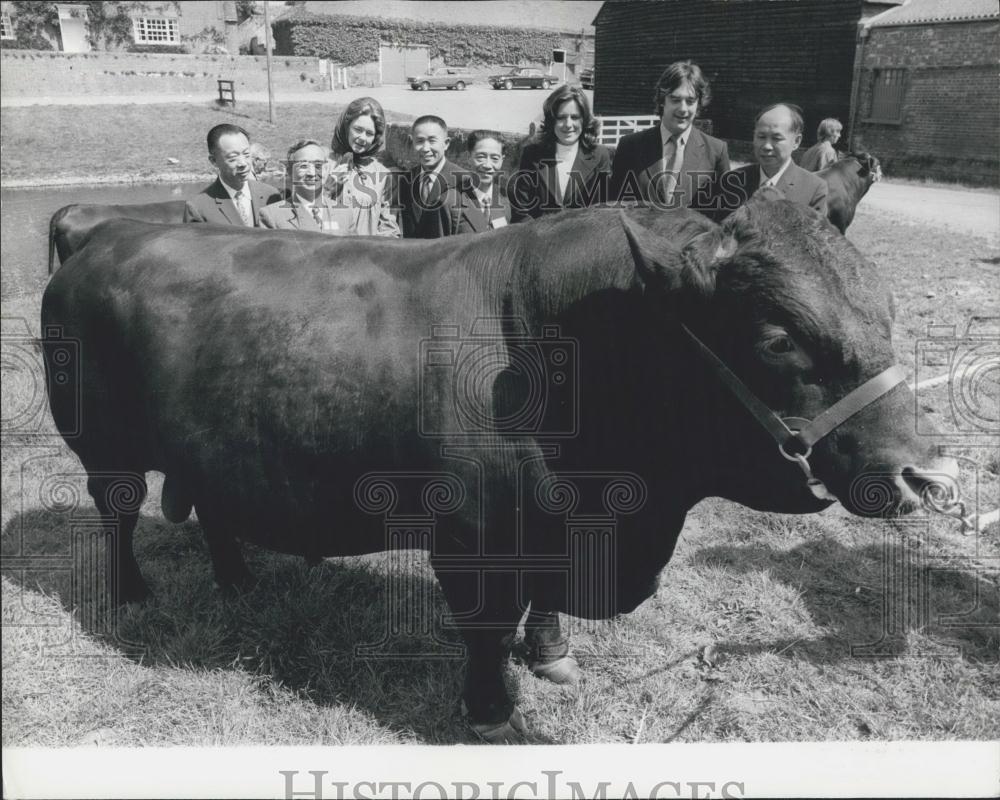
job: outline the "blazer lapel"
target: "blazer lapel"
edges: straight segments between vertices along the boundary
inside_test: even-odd
[[[578,190],[587,186],[590,179],[596,168],[596,159],[593,151],[585,151],[580,147],[570,173],[570,178],[564,205],[571,206],[578,200]]]
[[[555,152],[554,145],[546,146],[546,148],[538,162],[538,171],[541,182],[549,196],[550,199],[560,206],[563,206],[563,199],[559,192],[558,179],[556,172]],[[543,207],[550,204],[543,202]]]
[[[411,170],[409,185],[410,198],[407,198],[412,202],[411,209],[415,222],[419,223],[422,216],[423,209],[423,205],[420,193],[421,190],[420,181],[423,172],[419,166]]]
[[[217,209],[231,225],[244,225],[233,200],[229,195],[227,190],[222,184],[221,179],[217,179],[210,193],[215,200]]]

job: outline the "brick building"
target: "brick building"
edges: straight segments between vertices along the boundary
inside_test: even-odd
[[[688,57],[700,64],[712,84],[713,100],[704,113],[714,134],[730,141],[730,150],[736,158],[749,158],[753,117],[763,105],[782,100],[799,104],[805,111],[804,147],[813,144],[819,120],[830,115],[845,122],[846,133],[840,147],[869,150],[881,159],[887,173],[997,185],[998,179],[997,123],[1000,118],[1000,87],[997,82],[1000,48],[1000,11],[996,0],[887,0],[869,3],[864,0],[606,0],[595,19],[595,111],[604,117],[653,113],[653,86],[665,65]]]
[[[869,20],[861,27],[857,54],[858,70],[852,129],[854,145],[867,148],[880,157],[887,173],[1000,186],[1000,164],[998,160],[998,123],[1000,119],[1000,88],[997,75],[1000,68],[1000,7],[995,0],[913,0],[905,5]]]
[[[235,54],[239,46],[236,36],[237,19],[235,2],[218,0],[200,0],[196,2],[149,2],[138,5],[130,13],[132,25],[131,41],[108,48],[115,49],[173,52],[183,50],[196,53],[222,48]],[[29,31],[19,24],[17,4],[10,2],[0,2],[0,39],[5,47],[47,47],[54,50],[73,53],[88,52],[92,49],[88,26],[88,6],[84,3],[36,3],[49,6],[52,12],[50,22],[36,30]]]

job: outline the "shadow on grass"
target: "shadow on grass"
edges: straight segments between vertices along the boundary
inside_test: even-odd
[[[936,559],[926,555],[918,542],[901,541],[892,533],[882,545],[849,548],[826,536],[784,551],[760,545],[707,547],[697,552],[690,563],[724,568],[735,573],[767,572],[771,579],[796,588],[813,623],[831,632],[823,638],[752,643],[738,642],[722,643],[719,649],[732,654],[750,654],[764,651],[826,663],[843,659],[949,657],[996,664],[1000,653],[1000,607],[996,569],[988,570],[961,559]]]
[[[329,560],[310,568],[303,559],[243,546],[249,567],[259,580],[254,590],[226,598],[216,588],[200,526],[193,520],[176,527],[156,517],[141,516],[135,535],[136,558],[155,596],[146,602],[111,611],[107,607],[101,555],[94,559],[86,525],[73,535],[65,515],[37,509],[14,518],[3,533],[4,575],[25,589],[58,596],[65,610],[75,613],[87,637],[104,642],[143,666],[187,667],[201,670],[240,669],[320,706],[356,706],[405,738],[433,744],[474,743],[478,741],[462,721],[459,712],[465,650],[456,631],[441,626],[447,607],[424,554],[417,551]],[[517,675],[506,675],[512,695],[517,696]],[[547,743],[547,739],[533,734],[528,743]],[[80,580],[82,573],[99,577]]]

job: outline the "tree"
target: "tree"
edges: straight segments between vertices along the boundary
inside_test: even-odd
[[[258,11],[258,3],[254,0],[236,0],[236,9],[237,21],[242,22],[251,17]]]

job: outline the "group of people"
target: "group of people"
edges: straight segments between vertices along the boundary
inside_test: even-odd
[[[474,130],[465,140],[472,170],[463,170],[446,157],[451,144],[446,121],[435,115],[420,116],[410,127],[415,167],[397,176],[379,158],[386,142],[385,111],[375,99],[363,96],[346,106],[338,121],[329,148],[315,139],[300,139],[287,150],[284,193],[259,180],[263,160],[244,129],[230,124],[217,125],[208,134],[209,159],[218,171],[218,179],[186,204],[185,221],[314,231],[338,235],[431,238],[486,231],[565,210],[613,202],[696,209],[719,222],[761,188],[772,185],[788,199],[826,213],[827,182],[813,173],[835,161],[841,124],[830,118],[820,123],[818,143],[806,152],[799,167],[791,157],[802,141],[803,113],[793,104],[777,103],[762,109],[754,121],[753,150],[757,162],[732,170],[726,143],[699,130],[693,122],[711,100],[710,86],[697,64],[684,60],[667,66],[656,85],[655,100],[660,124],[621,138],[614,155],[597,142],[598,123],[581,88],[565,84],[550,94],[543,104],[543,119],[537,136],[522,148],[517,171],[501,185],[506,144],[496,131]]]

